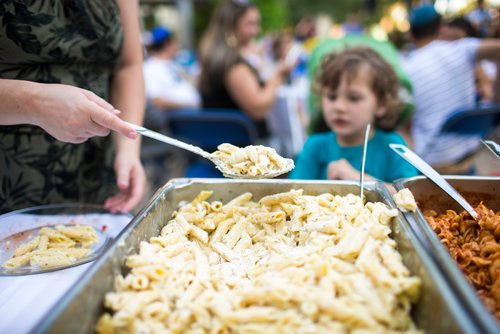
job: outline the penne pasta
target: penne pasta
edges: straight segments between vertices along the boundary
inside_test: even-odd
[[[223,204],[204,202],[208,192],[202,192],[193,200],[181,206],[158,236],[140,244],[139,253],[127,256],[126,265],[132,270],[126,277],[115,277],[115,291],[107,294],[104,304],[110,312],[103,315],[97,325],[97,332],[144,333],[356,333],[420,333],[410,317],[411,303],[418,299],[421,283],[419,278],[411,276],[390,238],[390,222],[398,213],[381,203],[364,203],[355,195],[340,196],[331,194],[305,195],[301,188],[287,192],[265,196],[258,202],[252,201],[253,194],[245,193]],[[255,149],[242,152],[234,151],[236,160],[246,158],[253,162],[268,163]],[[227,145],[222,150],[232,151],[234,147]]]
[[[90,247],[99,241],[96,231],[90,226],[84,226],[76,225],[68,226],[58,225],[54,227],[45,227],[41,228],[38,236],[15,249],[11,258],[2,264],[3,267],[12,269],[29,265],[33,267],[47,268],[59,266],[64,266],[72,264],[78,260],[87,256],[90,252]]]

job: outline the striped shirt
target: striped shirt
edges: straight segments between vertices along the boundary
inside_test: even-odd
[[[451,113],[462,107],[473,107],[475,103],[475,92],[474,71],[475,57],[479,44],[479,40],[474,38],[465,38],[455,41],[442,41],[436,40],[421,48],[414,51],[403,61],[403,65],[413,84],[416,109],[412,121],[412,134],[415,150],[424,160],[431,164],[449,164],[459,160],[476,149],[480,143],[478,136],[461,135],[451,134],[443,135],[438,132]]]

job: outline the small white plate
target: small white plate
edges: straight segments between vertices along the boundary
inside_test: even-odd
[[[101,206],[97,205],[83,204],[60,204],[35,207],[16,211],[2,215],[0,215],[0,276],[6,276],[25,275],[43,273],[59,270],[72,267],[92,261],[102,254],[113,239],[109,230],[113,221],[114,215],[110,213]],[[1,265],[10,258],[15,250],[21,245],[28,242],[37,236],[43,227],[54,227],[57,225],[71,226],[80,225],[92,226],[95,230],[99,239],[97,243],[92,246],[88,255],[70,264],[61,266],[49,267],[41,267],[28,265],[15,268],[6,268]]]

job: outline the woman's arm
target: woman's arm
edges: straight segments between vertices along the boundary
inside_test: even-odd
[[[142,69],[143,55],[140,34],[138,10],[138,1],[126,0],[117,0],[124,33],[124,43],[118,69],[115,73],[111,88],[111,102],[121,113],[122,119],[135,124],[142,124],[143,120],[145,107],[144,88]],[[140,140],[131,141],[127,138],[113,133],[116,146],[116,156],[114,165],[118,187],[121,192],[105,201],[105,206],[112,211],[129,211],[141,200],[145,185],[145,173],[140,160]]]
[[[242,108],[247,115],[253,119],[258,120],[264,119],[270,110],[276,98],[276,94],[277,90],[282,83],[284,75],[290,71],[290,66],[280,65],[275,73],[266,83],[264,87],[260,87],[258,80],[247,64],[238,64],[230,69],[225,79],[226,85],[231,95],[234,99]]]
[[[116,116],[115,108],[107,102],[90,91],[68,85],[58,84],[44,84],[22,80],[0,79],[0,125],[32,124],[42,128],[55,138],[61,141],[73,143],[81,143],[94,136],[108,136],[110,128],[129,138],[136,138],[135,130]]]
[[[164,98],[159,97],[155,97],[150,100],[152,105],[157,108],[159,112],[166,112],[178,109],[193,109],[197,108],[197,106],[193,104],[181,103],[170,101]]]

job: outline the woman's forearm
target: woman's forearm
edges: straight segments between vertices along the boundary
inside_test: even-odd
[[[282,82],[282,74],[278,72],[268,80],[265,86],[261,87],[257,79],[248,67],[247,65],[238,65],[231,69],[226,80],[226,85],[231,95],[245,113],[253,119],[257,120],[264,119],[267,115],[276,99],[276,94],[278,89]]]
[[[143,121],[145,107],[144,88],[142,65],[143,60],[141,43],[140,38],[138,7],[137,1],[123,0],[118,0],[125,39],[118,69],[114,76],[111,88],[111,102],[121,113],[121,118],[132,123],[141,125]],[[117,151],[121,151],[125,146],[128,151],[132,150],[138,155],[140,152],[140,140],[132,141],[120,135],[114,134],[116,141]]]
[[[33,124],[37,123],[36,119],[35,104],[39,97],[41,86],[41,84],[28,81],[20,80],[0,79],[0,107],[0,125]]]
[[[124,120],[131,123],[141,125],[143,121],[145,106],[143,90],[142,71],[142,67],[135,65],[120,70],[115,76],[113,82],[111,103],[121,112],[120,117]],[[140,149],[140,140],[136,140],[132,141],[114,132],[114,134],[118,152],[125,146],[128,150],[132,150],[139,155]]]

